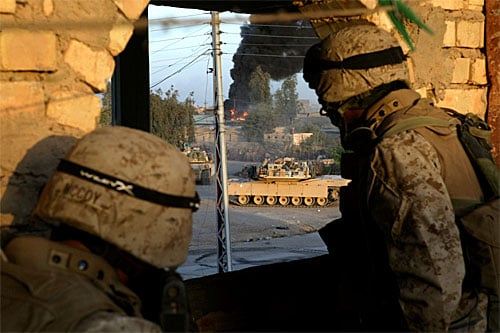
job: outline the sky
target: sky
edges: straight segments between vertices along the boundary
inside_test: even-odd
[[[179,92],[179,100],[183,101],[192,91],[196,106],[210,106],[214,105],[213,88],[214,77],[210,70],[213,66],[213,59],[211,55],[212,31],[210,12],[204,11],[163,6],[155,6],[149,5],[149,27],[150,77],[150,85],[153,92],[159,88],[164,92],[172,87]],[[241,40],[240,31],[240,25],[247,23],[248,15],[225,12],[219,13],[221,22],[220,26],[221,56],[221,65],[224,101],[228,96],[229,87],[233,83],[229,72],[233,67],[232,57],[237,50]],[[313,91],[309,89],[299,73],[297,77],[299,99],[309,99],[314,104],[317,99]],[[272,92],[280,86],[280,82],[271,81]]]

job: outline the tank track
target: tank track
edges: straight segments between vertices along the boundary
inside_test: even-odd
[[[249,207],[270,208],[321,208],[332,207],[338,205],[338,200],[332,201],[334,200],[330,200],[324,205],[320,205],[316,204],[310,205],[309,206],[302,203],[301,205],[295,205],[289,204],[285,206],[282,205],[278,203],[274,205],[269,205],[265,203],[258,205],[251,202],[248,202],[250,203],[244,205],[240,204],[237,200],[233,199],[229,199],[230,204],[231,204],[242,207]]]

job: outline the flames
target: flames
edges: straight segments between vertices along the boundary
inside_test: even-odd
[[[236,109],[232,108],[231,110],[230,108],[230,115],[231,113],[230,121],[244,121],[246,117],[248,114],[248,112],[244,111],[240,114],[239,113]]]

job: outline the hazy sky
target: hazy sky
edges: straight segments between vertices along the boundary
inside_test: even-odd
[[[161,6],[149,6],[150,32],[149,36],[150,48],[150,70],[151,76],[150,83],[152,91],[160,88],[165,92],[172,86],[179,91],[179,99],[183,100],[193,91],[196,105],[213,105],[213,74],[209,72],[213,65],[213,59],[211,55],[212,29],[210,22],[211,17],[210,12]],[[248,15],[236,14],[228,12],[219,13],[221,21],[220,29],[221,51],[223,94],[226,100],[232,80],[229,72],[233,66],[232,58],[238,47],[241,40],[240,33],[240,25],[247,22]],[[303,80],[301,73],[297,73],[299,99],[310,99],[312,103],[316,103],[316,97],[313,91],[309,89]],[[279,87],[279,83],[273,82],[272,89]]]

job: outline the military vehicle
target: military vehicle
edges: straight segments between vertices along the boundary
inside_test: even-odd
[[[213,161],[212,155],[204,150],[202,150],[199,148],[187,147],[182,150],[186,155],[195,174],[197,184],[205,185],[209,185],[213,182],[215,174],[215,165]]]
[[[317,177],[313,177],[310,172],[310,163],[297,161],[292,158],[280,158],[271,163],[267,159],[259,166],[255,166],[255,170],[251,171],[247,171],[250,177],[246,179],[230,179],[228,182],[228,193],[231,203],[243,206],[263,206],[302,207],[320,207],[327,206],[338,200],[340,192],[340,187],[348,184],[349,180],[344,179],[337,175],[326,175]]]

